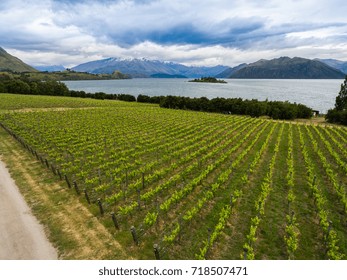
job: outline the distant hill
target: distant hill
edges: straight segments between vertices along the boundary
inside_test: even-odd
[[[13,56],[8,53],[2,48],[0,46],[0,71],[4,71],[21,72],[36,72],[37,70],[30,66],[26,64],[22,61],[16,57]]]
[[[58,72],[65,71],[65,67],[61,65],[53,65],[49,66],[32,66],[36,69],[43,72]]]
[[[104,80],[125,79],[129,79],[130,77],[124,74],[117,71],[111,74],[94,74],[83,72],[77,72],[69,70],[64,71],[50,72],[44,71],[46,72],[38,72],[40,71],[32,72],[26,72],[25,77],[30,80],[37,81],[60,81],[81,80]],[[11,73],[9,75],[15,78],[20,78],[22,73]]]
[[[286,57],[280,57],[280,58],[269,60],[260,60],[254,63],[249,64],[242,68],[232,73],[229,78],[264,79],[340,79],[345,77],[344,73],[319,61],[296,57],[292,58]]]
[[[329,66],[339,70],[345,74],[347,74],[347,62],[333,59],[315,59],[322,62]]]
[[[239,70],[247,66],[247,65],[248,64],[244,63],[242,64],[241,64],[235,67],[229,67],[222,72],[215,76],[217,78],[228,78],[233,74]]]
[[[125,74],[128,74],[135,78],[145,78],[160,74],[158,77],[165,75],[180,75],[191,78],[206,76],[215,76],[229,67],[221,65],[212,67],[186,66],[181,64],[170,62],[164,62],[156,60],[140,59],[131,59],[109,58],[105,59],[84,63],[72,68],[72,70],[79,72],[87,72],[95,74],[112,73],[115,71],[120,71]]]
[[[158,74],[153,74],[149,77],[154,78],[187,78],[186,76],[178,74],[173,74],[173,75],[162,73],[156,73]]]

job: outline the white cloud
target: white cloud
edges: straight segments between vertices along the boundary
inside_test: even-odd
[[[45,0],[35,1],[25,0],[3,0],[0,5],[0,46],[29,63],[35,65],[63,64],[68,67],[87,61],[109,57],[145,57],[153,59],[181,62],[186,64],[207,65],[223,64],[233,66],[243,62],[251,62],[263,58],[271,58],[286,55],[312,58],[319,57],[325,58],[329,57],[347,60],[346,46],[347,42],[347,19],[345,15],[347,8],[347,2],[339,0],[290,0],[251,1],[239,0],[193,0],[189,1],[141,0],[135,1],[125,0],[113,1],[109,0],[99,1],[85,0],[71,1],[65,0],[61,1]]]

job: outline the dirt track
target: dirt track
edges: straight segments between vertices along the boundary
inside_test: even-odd
[[[44,232],[43,228],[32,214],[5,166],[3,162],[0,161],[0,259],[5,260],[12,260],[57,259],[57,253],[47,239]]]

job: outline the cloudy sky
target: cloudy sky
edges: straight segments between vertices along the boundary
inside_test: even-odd
[[[188,65],[215,65],[220,64],[234,66],[244,62],[253,62],[262,58],[269,59],[282,56],[314,58],[333,58],[347,61],[347,0],[201,0],[45,0],[0,0],[0,46],[12,54],[32,65],[52,65],[61,64],[68,68],[84,62],[110,57],[155,59],[178,62]]]

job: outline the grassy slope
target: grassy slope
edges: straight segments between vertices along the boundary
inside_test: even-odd
[[[37,70],[21,61],[21,60],[7,53],[4,49],[0,48],[0,70],[11,70],[17,72],[37,72]]]

